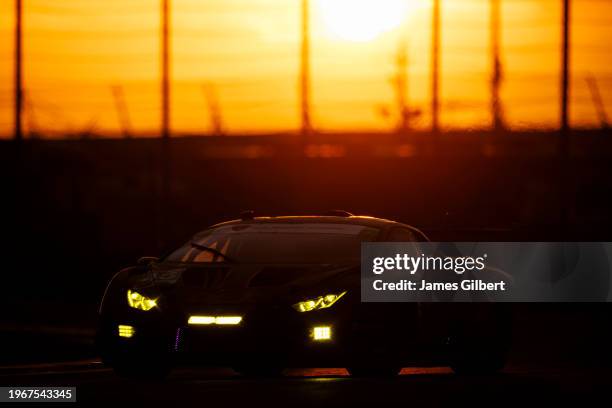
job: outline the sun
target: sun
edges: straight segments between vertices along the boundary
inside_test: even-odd
[[[317,5],[327,28],[332,34],[342,39],[352,41],[370,41],[385,32],[398,27],[407,16],[411,8],[411,0],[317,0]]]

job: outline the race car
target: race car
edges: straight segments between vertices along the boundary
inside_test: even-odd
[[[352,376],[394,376],[405,366],[449,365],[458,373],[493,373],[504,367],[509,341],[509,315],[500,303],[362,303],[360,297],[360,247],[363,242],[426,242],[428,238],[416,228],[394,221],[334,211],[323,215],[255,217],[252,212],[243,213],[239,219],[221,223],[197,233],[183,245],[160,258],[144,257],[135,265],[119,271],[109,283],[100,306],[97,342],[103,361],[123,377],[164,378],[175,365],[189,364],[229,366],[244,375],[275,376],[292,367],[345,367]]]

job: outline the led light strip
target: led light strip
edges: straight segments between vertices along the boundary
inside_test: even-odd
[[[194,315],[189,317],[188,324],[193,325],[214,325],[212,324],[221,325],[238,325],[242,320],[242,316],[202,316]]]
[[[134,335],[135,331],[134,327],[133,326],[125,325],[118,325],[118,336],[126,338],[130,338]]]
[[[312,329],[312,338],[316,341],[322,341],[331,340],[332,334],[331,330],[332,330],[330,326],[317,326]]]

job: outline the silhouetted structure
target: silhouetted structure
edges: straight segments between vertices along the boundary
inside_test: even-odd
[[[162,98],[161,105],[161,133],[163,138],[170,138],[170,54],[170,43],[169,39],[170,23],[170,0],[162,0],[161,21],[161,92]]]
[[[28,136],[29,123],[28,115],[31,109],[31,97],[34,93],[29,93],[26,101],[24,86],[29,92],[30,88],[23,74],[23,44],[30,32],[22,32],[25,13],[31,11],[24,8],[23,0],[15,0],[14,5],[15,22],[14,39],[14,79],[12,108],[14,108],[14,138],[18,140]],[[164,138],[171,138],[172,130],[172,49],[171,13],[173,4],[171,0],[160,0],[160,31],[159,35],[160,55],[160,81],[159,85],[160,97],[160,135]],[[491,75],[488,79],[491,97],[487,108],[490,112],[494,130],[507,129],[501,92],[504,81],[501,26],[503,16],[502,0],[490,0]],[[313,133],[312,93],[314,90],[311,81],[310,0],[302,0],[295,7],[301,7],[301,31],[300,58],[298,86],[300,131],[305,136]],[[442,30],[443,6],[442,0],[432,0],[431,41],[431,85],[431,101],[427,110],[431,112],[431,130],[434,135],[440,131],[441,110],[443,110],[441,88],[443,80]],[[570,105],[583,107],[581,98],[571,101],[570,93],[571,89],[571,55],[570,44],[571,4],[570,0],[562,0],[557,5],[563,7],[562,48],[562,71],[553,75],[560,75],[559,82],[561,97],[559,103],[560,115],[559,126],[563,135],[571,128]],[[40,133],[45,131],[46,118],[44,104],[45,94],[35,91]],[[93,98],[87,109],[101,110],[107,109],[107,101],[99,101]],[[589,84],[592,101],[598,106],[596,85],[592,80]],[[45,14],[68,14],[67,10],[49,6]],[[603,110],[598,107],[599,125],[608,121]],[[76,132],[68,127],[65,131],[64,137],[74,137]],[[96,51],[96,56],[113,57],[113,53],[107,54]],[[73,10],[72,15],[77,17],[85,10]],[[578,30],[582,29],[580,21],[575,21]],[[540,101],[530,100],[527,103],[536,105]],[[55,30],[60,27],[51,27],[43,30]],[[464,106],[468,106],[469,101],[463,101]],[[99,116],[96,111],[89,116]],[[342,98],[349,98],[345,95],[338,95]],[[522,46],[514,48],[523,50]],[[533,71],[527,74],[532,77]],[[60,111],[63,107],[54,109]],[[526,26],[532,25],[527,21]]]
[[[500,93],[500,89],[503,79],[503,73],[500,52],[501,18],[501,13],[500,0],[490,0],[490,23],[492,66],[491,89],[491,111],[493,130],[497,132],[505,130],[505,125],[503,117],[503,108]]]
[[[122,132],[124,138],[131,138],[131,123],[123,89],[123,86],[119,85],[116,85],[111,87],[119,122]]]
[[[432,131],[435,135],[439,130],[439,97],[440,89],[439,78],[440,56],[440,39],[441,35],[440,30],[440,0],[433,0],[432,13],[432,42],[431,65],[431,104],[432,126]]]
[[[14,78],[15,83],[14,86],[14,138],[19,141],[23,138],[22,129],[23,94],[23,82],[22,73],[23,69],[22,64],[22,33],[23,5],[22,0],[15,0],[15,45]]]
[[[396,73],[392,80],[392,84],[394,88],[396,96],[397,109],[399,117],[398,130],[400,134],[405,135],[412,129],[412,119],[420,115],[420,111],[411,108],[408,99],[408,90],[409,86],[408,71],[408,60],[407,43],[406,39],[399,41],[396,58]]]
[[[223,127],[222,115],[217,93],[213,84],[205,84],[203,87],[203,91],[206,101],[213,133],[216,136],[221,136],[224,134]]]
[[[590,91],[594,106],[596,110],[602,129],[609,129],[609,122],[605,108],[605,105],[601,96],[597,82],[593,75],[586,76],[586,81]]]
[[[568,107],[569,99],[570,77],[569,67],[570,39],[571,4],[570,0],[562,0],[563,2],[562,44],[562,77],[561,92],[562,96],[561,103],[561,125],[562,137],[566,140],[569,129],[569,112]]]
[[[302,21],[301,44],[301,74],[300,79],[301,101],[301,128],[302,136],[307,137],[311,132],[312,128],[310,114],[310,47],[309,6],[309,0],[302,0]]]
[[[400,41],[397,52],[396,61],[396,74],[393,83],[395,89],[397,101],[397,108],[399,116],[399,121],[398,128],[399,132],[403,134],[407,133],[410,127],[409,123],[410,119],[409,109],[407,101],[407,89],[408,85],[407,70],[408,61],[407,60],[407,51],[406,49],[407,45],[405,41]]]

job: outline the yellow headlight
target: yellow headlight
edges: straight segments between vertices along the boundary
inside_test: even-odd
[[[323,309],[331,307],[334,304],[343,296],[348,292],[345,291],[338,294],[330,294],[313,299],[306,300],[295,304],[293,306],[297,311],[302,312],[307,312],[315,310]]]
[[[145,311],[147,311],[157,306],[156,299],[152,299],[142,295],[136,291],[128,290],[127,293],[127,297],[128,305],[133,308]]]

